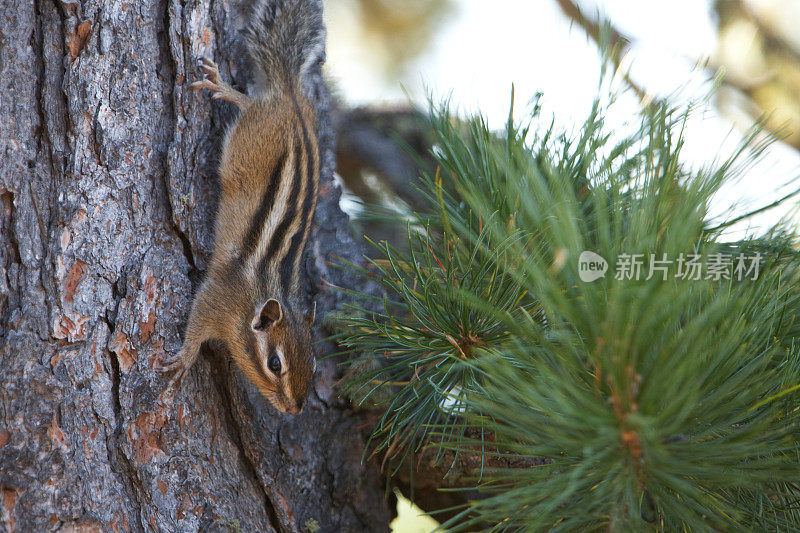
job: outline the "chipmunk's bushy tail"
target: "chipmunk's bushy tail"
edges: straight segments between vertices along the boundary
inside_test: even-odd
[[[322,16],[322,0],[256,0],[250,22],[246,30],[246,39],[250,52],[257,67],[263,75],[267,91],[277,89],[283,91],[291,90],[294,84],[300,84],[311,66],[324,59],[325,33]]]

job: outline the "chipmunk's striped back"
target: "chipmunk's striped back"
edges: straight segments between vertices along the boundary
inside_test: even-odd
[[[248,258],[248,271],[254,275],[269,278],[277,277],[279,290],[285,294],[294,293],[299,287],[298,270],[316,203],[319,169],[319,158],[313,112],[303,96],[303,80],[312,64],[323,60],[325,35],[322,20],[322,5],[318,0],[280,0],[262,1],[255,4],[252,21],[246,32],[250,53],[264,79],[266,98],[284,100],[284,109],[290,108],[293,115],[284,149],[270,175],[270,181],[252,226],[254,235],[260,231],[256,226],[261,225],[260,236],[253,255]]]
[[[309,233],[316,202],[319,179],[319,156],[315,133],[300,110],[300,105],[295,103],[297,120],[292,126],[291,136],[285,142],[285,152],[278,157],[269,173],[269,177],[259,205],[250,222],[242,243],[242,259],[246,266],[247,275],[257,284],[264,283],[266,292],[275,291],[286,297],[293,297],[299,289],[299,266]]]

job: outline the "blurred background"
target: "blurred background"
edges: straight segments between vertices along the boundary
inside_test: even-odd
[[[409,108],[409,103],[425,108],[428,94],[438,101],[448,98],[461,115],[481,111],[492,126],[501,127],[507,118],[512,84],[515,88],[516,117],[525,117],[526,105],[537,92],[542,92],[543,117],[566,129],[577,128],[585,118],[597,93],[601,62],[597,43],[599,21],[607,20],[622,51],[617,71],[611,82],[615,89],[629,89],[607,116],[611,128],[635,125],[637,111],[648,99],[668,97],[679,104],[695,103],[697,107],[687,127],[684,158],[689,165],[702,166],[731,153],[755,120],[766,118],[767,129],[783,136],[740,181],[721,194],[713,211],[725,219],[774,201],[798,187],[793,181],[800,169],[800,0],[675,0],[671,2],[621,0],[337,0],[326,5],[329,33],[327,71],[340,103],[338,118],[340,135],[339,170],[347,190],[355,195],[345,199],[345,208],[353,214],[359,210],[350,200],[358,198],[392,204],[398,196],[413,206],[416,194],[406,184],[416,171],[412,162],[387,147],[396,135],[413,148],[425,150],[425,131]],[[792,213],[793,201],[768,211],[735,231],[753,233]]]
[[[766,129],[781,136],[741,178],[718,196],[712,212],[728,220],[749,209],[767,205],[796,189],[800,166],[800,0],[675,0],[668,2],[640,0],[337,0],[326,3],[329,34],[327,72],[338,101],[334,115],[339,137],[338,169],[346,191],[342,206],[352,214],[359,213],[358,199],[411,209],[420,200],[411,186],[419,168],[394,141],[398,139],[422,153],[430,147],[424,120],[412,107],[425,109],[428,94],[438,101],[448,98],[461,115],[481,111],[491,125],[500,129],[507,118],[512,84],[515,88],[516,116],[523,117],[529,101],[541,91],[544,118],[567,130],[580,127],[597,95],[601,61],[598,46],[600,21],[607,20],[622,51],[610,86],[625,91],[606,118],[611,128],[636,127],[638,110],[651,99],[668,97],[682,106],[694,101],[696,109],[686,127],[685,164],[699,168],[733,152],[755,120],[766,119]],[[789,201],[736,228],[735,232],[755,233],[782,218],[795,221],[795,201]],[[401,501],[401,514],[394,531],[430,531],[434,522],[413,520],[420,511]],[[394,229],[363,221],[358,229],[376,238],[392,239]]]

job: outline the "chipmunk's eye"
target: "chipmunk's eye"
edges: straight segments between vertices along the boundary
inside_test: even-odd
[[[272,354],[268,360],[268,366],[271,371],[277,375],[279,375],[281,370],[281,363],[280,359],[276,354]]]

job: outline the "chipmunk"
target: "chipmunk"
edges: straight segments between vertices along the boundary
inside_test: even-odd
[[[221,81],[217,67],[210,59],[199,60],[205,78],[192,84],[194,89],[210,89],[214,98],[228,101],[239,107],[240,115],[225,137],[219,169],[221,192],[215,227],[215,242],[207,274],[193,301],[181,352],[162,361],[162,370],[175,373],[171,385],[186,375],[198,356],[201,345],[208,340],[223,341],[240,370],[280,412],[300,414],[316,367],[311,342],[310,328],[314,320],[314,310],[303,313],[299,269],[316,205],[320,166],[315,114],[302,91],[303,80],[312,64],[322,61],[325,37],[320,0],[263,0],[256,2],[245,36],[248,48],[265,88],[261,95],[250,97]]]

